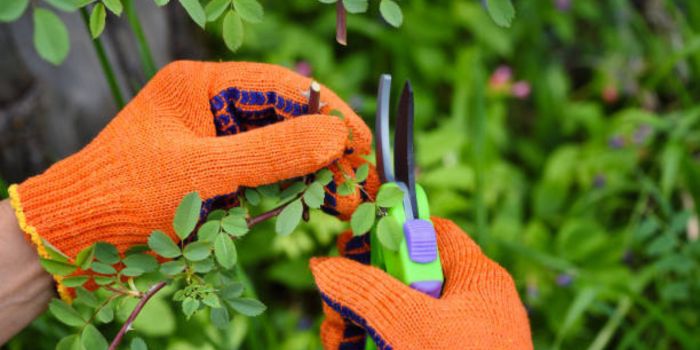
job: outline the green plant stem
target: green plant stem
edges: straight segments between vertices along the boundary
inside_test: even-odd
[[[124,105],[124,100],[117,82],[115,73],[102,45],[100,38],[91,39],[94,47],[104,75],[106,79],[117,108],[122,109]],[[84,6],[80,10],[82,19],[90,36],[89,21],[89,14]]]
[[[267,344],[268,345],[260,348],[258,337],[250,333],[248,337],[251,341],[254,348],[269,349],[277,348],[274,330],[270,327],[270,322],[268,322],[267,317],[263,314],[256,319],[252,319],[254,328],[262,326]],[[259,299],[253,284],[249,277],[239,263],[236,266],[236,273],[240,279],[245,288],[246,294],[255,299]]]
[[[132,28],[137,41],[139,55],[144,73],[149,80],[156,72],[156,66],[154,62],[152,54],[140,22],[135,10],[133,0],[123,0],[124,8],[124,12],[131,28]]]

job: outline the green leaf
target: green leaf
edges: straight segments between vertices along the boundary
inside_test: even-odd
[[[264,196],[270,198],[275,198],[279,196],[280,189],[279,188],[279,184],[277,183],[273,183],[275,184],[271,184],[263,186],[257,187],[257,190]]]
[[[195,313],[194,312],[198,310],[200,303],[199,301],[190,297],[186,297],[182,303],[182,309],[188,320],[193,314]]]
[[[0,22],[10,22],[15,20],[19,18],[23,14],[27,7],[29,0],[6,0],[4,1],[0,1]]]
[[[242,20],[252,23],[259,23],[263,21],[264,11],[262,5],[256,0],[233,0],[233,2],[235,9],[240,16]]]
[[[404,193],[402,189],[395,185],[385,185],[387,184],[381,186],[378,192],[376,199],[376,204],[380,207],[386,208],[390,208],[401,204],[403,199]]]
[[[104,263],[112,265],[118,263],[120,259],[119,254],[117,249],[114,245],[107,243],[103,242],[99,242],[95,244],[95,258],[100,261]]]
[[[208,221],[199,227],[197,236],[199,241],[212,241],[216,238],[219,233],[221,229],[221,222],[217,220]]]
[[[79,6],[81,2],[85,2],[85,0],[81,1],[77,0],[44,0],[44,2],[48,3],[58,9],[67,12],[73,12],[77,10],[77,9],[82,6]]]
[[[257,316],[263,313],[266,309],[265,305],[259,301],[251,298],[234,298],[227,301],[232,308],[238,312],[244,315],[249,316]]]
[[[202,302],[206,305],[213,308],[217,308],[221,307],[221,303],[217,295],[212,293],[209,293],[211,294],[207,294],[203,299]]]
[[[173,275],[177,274],[181,272],[185,269],[186,265],[186,263],[182,260],[174,260],[176,261],[172,261],[164,263],[160,268],[160,272],[167,275]]]
[[[102,1],[107,8],[108,9],[117,16],[120,16],[123,10],[123,6],[121,0],[102,0]]]
[[[74,303],[81,304],[85,305],[92,308],[99,306],[99,302],[95,294],[82,287],[75,288],[76,294],[76,298]]]
[[[315,182],[317,182],[324,186],[329,184],[333,179],[333,174],[329,169],[325,168],[318,171],[315,175]]]
[[[324,203],[325,195],[325,191],[323,185],[317,182],[313,182],[313,183],[309,185],[305,192],[303,196],[304,201],[308,207],[314,209],[318,209]]]
[[[207,21],[212,22],[219,18],[223,13],[229,6],[231,0],[212,0],[206,5],[205,10]]]
[[[222,33],[223,38],[226,45],[230,50],[235,52],[242,45],[243,39],[243,25],[240,17],[234,10],[229,10],[224,17]]]
[[[47,241],[44,239],[42,239],[42,244],[45,248],[48,254],[50,259],[53,260],[68,263],[70,259],[69,258],[69,257],[52,245]]]
[[[55,350],[83,350],[80,342],[80,338],[78,334],[72,334],[61,339],[57,344]]]
[[[232,300],[237,298],[241,296],[244,290],[244,285],[239,282],[231,282],[224,287],[221,291],[220,296],[225,300]]]
[[[318,0],[319,2],[327,4],[332,4],[337,2],[337,0]]]
[[[157,270],[159,265],[155,257],[147,254],[140,253],[128,256],[123,259],[123,263],[129,268],[137,268],[145,272],[151,272]]]
[[[225,211],[222,209],[218,209],[211,211],[208,215],[207,220],[210,221],[215,220],[219,220],[226,216],[226,211]]]
[[[154,2],[157,6],[161,7],[166,5],[168,4],[170,0],[154,0]]]
[[[361,235],[368,232],[372,227],[375,221],[376,215],[376,206],[372,203],[364,203],[357,207],[357,208],[352,215],[351,220],[351,226],[354,236]]]
[[[94,258],[95,252],[95,244],[85,248],[79,252],[75,260],[75,264],[84,270],[88,269]]]
[[[143,339],[139,337],[134,337],[136,338],[133,338],[130,344],[130,350],[148,350],[148,349],[147,345]]]
[[[107,323],[111,322],[114,318],[114,312],[112,308],[108,305],[106,305],[99,310],[95,316],[97,320],[103,323]]]
[[[96,261],[92,263],[91,268],[94,272],[107,275],[116,274],[116,272],[115,268],[110,265],[100,262]]]
[[[200,273],[207,273],[211,271],[215,266],[214,262],[212,258],[209,258],[199,261],[192,262],[192,266],[195,272]]]
[[[62,284],[66,286],[67,287],[72,288],[76,287],[81,286],[89,279],[87,276],[70,276],[72,277],[67,277],[63,279]]]
[[[192,192],[185,196],[176,211],[173,222],[173,227],[178,237],[182,240],[186,239],[194,229],[198,222],[200,217],[202,202],[201,198],[197,192]]]
[[[66,303],[61,300],[57,299],[52,299],[49,305],[49,310],[58,320],[67,325],[76,327],[81,326],[86,322],[78,312],[72,307]]]
[[[128,267],[123,269],[119,272],[124,276],[131,277],[136,277],[141,276],[144,272],[145,271],[140,268],[136,267]]]
[[[97,38],[101,34],[105,27],[106,11],[104,5],[101,3],[97,3],[93,8],[90,16],[89,23],[90,31],[93,39]]]
[[[365,163],[360,166],[355,172],[355,182],[360,183],[366,180],[368,176],[369,170],[369,164]]]
[[[515,10],[510,0],[486,0],[486,4],[487,10],[489,14],[493,20],[498,26],[505,27],[510,27],[511,23],[515,16]]]
[[[400,224],[396,220],[396,219],[390,216],[385,216],[380,219],[377,225],[377,237],[382,245],[388,249],[392,251],[398,251],[400,245],[403,239],[404,234]]]
[[[403,21],[403,14],[401,9],[399,5],[395,1],[391,0],[381,0],[380,5],[380,12],[383,18],[391,25],[395,27],[400,27]]]
[[[350,195],[355,193],[355,185],[352,180],[347,180],[339,186],[337,190],[337,194],[344,196]]]
[[[301,219],[303,210],[301,199],[297,199],[286,206],[282,211],[277,218],[276,223],[275,229],[277,234],[283,235],[287,235],[294,231]]]
[[[85,349],[96,350],[106,350],[109,345],[107,341],[103,335],[91,324],[85,326],[81,335],[81,343]]]
[[[347,12],[354,14],[366,12],[368,8],[368,0],[342,0],[343,4]]]
[[[247,202],[251,205],[255,206],[259,205],[259,204],[261,200],[260,194],[254,189],[246,189],[245,192],[245,197]]]
[[[149,247],[145,244],[137,244],[139,245],[135,245],[128,248],[127,249],[124,254],[126,256],[148,252],[150,250]]]
[[[222,227],[225,232],[234,236],[242,236],[246,234],[249,230],[247,222],[245,218],[246,217],[228,215],[230,216],[225,217],[221,222]]]
[[[206,14],[199,0],[179,0],[180,3],[194,22],[203,29],[205,28],[206,18]]]
[[[55,65],[61,64],[67,56],[70,48],[70,44],[68,31],[62,20],[51,11],[38,7],[34,9],[33,19],[34,25],[34,34],[33,39],[35,48],[41,57],[45,60]]]
[[[211,252],[211,242],[194,242],[187,245],[184,250],[184,257],[191,261],[198,261],[203,260],[210,256]]]
[[[102,285],[106,285],[110,284],[114,282],[114,277],[108,276],[93,276],[93,281],[94,279],[95,283],[102,286]]]
[[[227,329],[230,322],[230,316],[227,307],[220,307],[218,308],[212,308],[210,312],[210,319],[213,325],[218,328],[223,330]]]
[[[237,253],[235,245],[232,239],[227,235],[219,235],[216,239],[214,245],[214,250],[216,259],[221,266],[227,269],[231,269],[236,264],[237,260]]]
[[[155,252],[159,255],[166,258],[175,258],[181,255],[180,249],[164,232],[160,231],[154,231],[151,235],[148,240],[148,246]]]
[[[280,195],[280,201],[284,202],[288,200],[302,192],[306,189],[306,184],[302,182],[294,182],[284,189]]]
[[[40,258],[40,263],[45,270],[53,275],[66,276],[71,274],[77,270],[77,266],[75,266],[69,263],[63,262],[42,258]]]

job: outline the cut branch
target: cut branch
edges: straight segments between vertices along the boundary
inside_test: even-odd
[[[336,1],[336,41],[343,46],[347,46],[347,39],[346,16],[346,11],[342,1]]]
[[[317,81],[312,81],[310,88],[309,103],[309,107],[308,114],[318,114],[320,110],[320,85]]]

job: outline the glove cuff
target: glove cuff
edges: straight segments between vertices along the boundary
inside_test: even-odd
[[[36,249],[38,254],[42,258],[50,258],[43,240],[34,226],[28,224],[18,191],[18,186],[15,183],[8,188],[8,193],[10,198],[10,202],[18,221],[19,226],[25,234],[27,239],[30,240]],[[56,283],[58,293],[61,299],[70,303],[72,300],[72,296],[67,287],[63,283],[63,276],[56,275],[52,275]]]

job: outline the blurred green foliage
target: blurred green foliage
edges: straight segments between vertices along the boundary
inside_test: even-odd
[[[416,125],[419,178],[429,194],[433,214],[454,219],[480,243],[486,253],[510,270],[529,312],[536,349],[691,349],[700,347],[700,303],[693,298],[700,292],[700,247],[697,218],[700,199],[700,109],[693,103],[700,93],[700,85],[691,82],[700,77],[700,1],[613,1],[535,0],[515,2],[517,17],[509,30],[496,26],[477,1],[403,0],[404,24],[397,30],[383,23],[376,8],[365,15],[348,15],[348,47],[340,47],[334,43],[335,14],[331,7],[309,0],[267,1],[264,22],[247,26],[243,45],[237,54],[229,53],[216,32],[211,33],[212,60],[252,60],[285,65],[310,75],[339,92],[372,126],[377,78],[382,73],[392,73],[396,85],[410,78],[416,94]],[[334,237],[349,225],[315,212],[310,223],[288,236],[275,236],[273,227],[239,241],[239,260],[253,280],[258,297],[270,307],[262,317],[248,319],[237,316],[228,332],[217,331],[202,314],[187,323],[182,316],[168,310],[166,292],[139,319],[136,326],[154,349],[317,349],[321,307],[307,264],[309,257],[334,253]],[[66,331],[44,317],[10,343],[9,348],[50,348]]]

